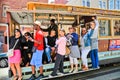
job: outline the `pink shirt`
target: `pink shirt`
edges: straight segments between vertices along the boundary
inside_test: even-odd
[[[66,51],[66,40],[67,42],[66,37],[60,37],[56,42],[56,43],[58,46],[57,50],[58,48],[57,53],[61,55],[65,55]]]

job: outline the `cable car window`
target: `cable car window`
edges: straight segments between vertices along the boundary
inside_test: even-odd
[[[99,20],[99,35],[102,36],[111,36],[111,31],[110,24],[110,20]]]
[[[114,32],[115,37],[116,36],[120,35],[120,20],[114,20],[113,22]]]

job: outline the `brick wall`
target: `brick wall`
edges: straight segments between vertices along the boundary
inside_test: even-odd
[[[39,2],[48,3],[48,0],[0,0],[0,23],[6,23],[7,21],[6,17],[3,17],[2,14],[3,9],[2,11],[3,7],[2,9],[3,5],[6,5],[10,7],[8,8],[15,9],[19,9],[26,8],[27,4],[27,2]]]

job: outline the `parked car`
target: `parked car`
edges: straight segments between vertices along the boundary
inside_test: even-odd
[[[0,53],[0,68],[3,68],[8,67],[8,59],[6,53]]]

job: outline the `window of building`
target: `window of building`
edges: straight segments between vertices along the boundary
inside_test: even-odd
[[[100,23],[99,30],[99,35],[102,36],[111,36],[111,31],[110,24],[110,20],[99,20],[99,25]]]
[[[106,9],[106,2],[103,2],[103,6],[102,4],[103,7],[101,8]]]
[[[87,7],[90,7],[90,0],[87,0]]]
[[[4,5],[2,7],[2,16],[4,17],[8,16],[7,15],[6,11],[7,13],[7,9],[9,9],[9,6],[5,5]]]
[[[83,0],[82,3],[83,6],[90,7],[90,0]]]
[[[84,7],[85,5],[85,0],[82,1],[83,5]]]
[[[99,1],[99,8],[102,8],[102,1]]]
[[[120,34],[120,20],[115,20],[113,21],[113,25],[114,29],[113,27],[114,31],[114,35],[116,36],[119,36]]]
[[[109,5],[109,9],[112,10],[114,9],[114,0],[109,0],[108,5]]]
[[[99,8],[104,9],[106,9],[106,2],[99,0]]]
[[[116,9],[120,9],[120,0],[116,0],[115,4],[116,3],[115,5]]]

